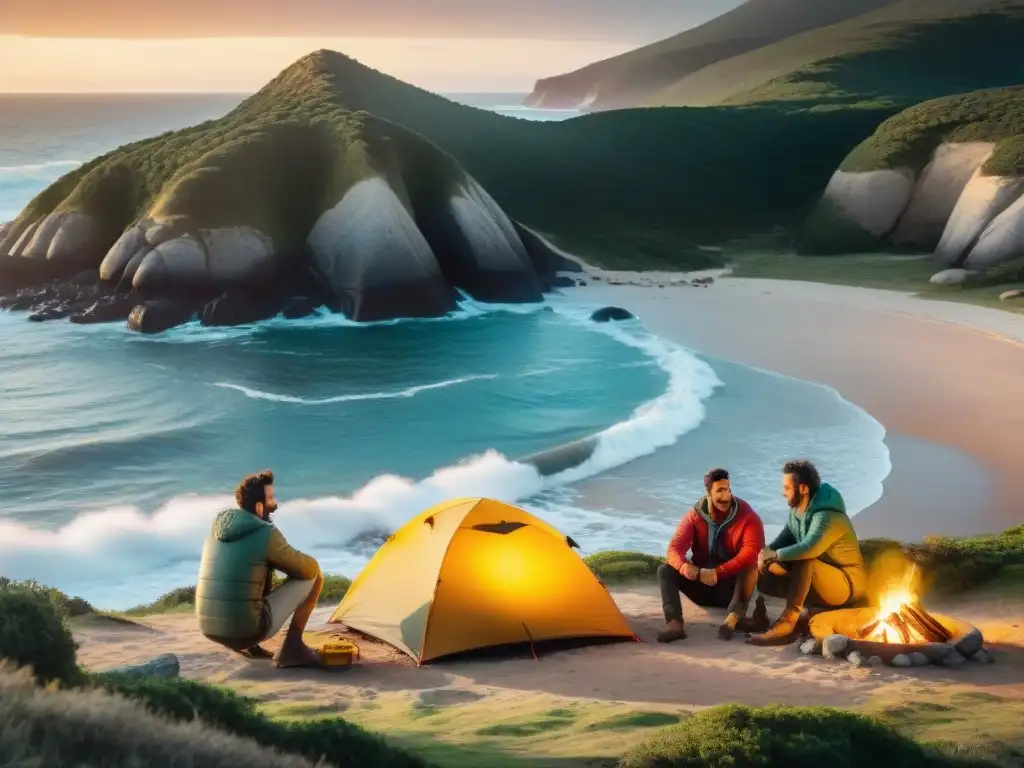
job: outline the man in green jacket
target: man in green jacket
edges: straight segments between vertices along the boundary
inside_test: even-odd
[[[273,658],[276,667],[320,666],[319,657],[303,640],[303,631],[317,603],[323,584],[323,576],[317,560],[292,548],[269,518],[277,508],[274,494],[274,474],[267,470],[245,477],[235,491],[236,508],[226,509],[217,515],[204,545],[196,592],[195,608],[201,633],[209,639],[253,658],[268,658],[272,655],[259,645],[278,633],[289,616],[294,615],[280,651]],[[270,589],[274,569],[282,572],[289,578],[276,589]]]
[[[783,468],[782,490],[790,509],[786,527],[762,552],[759,561],[758,589],[761,593],[786,599],[786,606],[779,618],[766,632],[752,635],[747,642],[757,645],[777,645],[793,642],[805,604],[831,609],[847,606],[863,598],[867,583],[863,558],[853,526],[840,493],[830,485],[821,481],[818,471],[810,461],[802,460],[787,462]]]

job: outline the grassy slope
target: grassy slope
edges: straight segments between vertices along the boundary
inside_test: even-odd
[[[735,56],[809,29],[832,24],[888,4],[894,0],[832,0],[826,3],[815,0],[751,0],[704,24],[650,45],[587,66],[573,72],[539,80],[528,104],[545,95],[544,105],[580,104],[595,87],[599,93],[592,109],[613,108],[638,105],[648,95],[701,68],[720,60]]]
[[[943,142],[984,141],[997,142],[996,150],[983,167],[983,172],[995,175],[1016,175],[1024,172],[1024,85],[1014,88],[990,89],[931,100],[914,106],[883,122],[874,134],[853,150],[840,167],[843,171],[866,171],[907,166],[919,171],[927,164],[935,148]]]
[[[846,105],[862,103],[883,103],[904,106],[934,97],[983,88],[1015,84],[1024,80],[1024,62],[1017,53],[1024,28],[1024,4],[1018,0],[901,0],[899,2],[845,22],[799,34],[769,46],[710,65],[656,93],[643,103],[650,105],[693,105],[744,104],[782,101],[798,106]]]

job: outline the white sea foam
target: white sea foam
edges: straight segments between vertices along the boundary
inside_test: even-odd
[[[235,390],[243,393],[249,398],[301,405],[321,405],[357,401],[404,398],[409,398],[425,391],[445,388],[474,381],[495,379],[499,374],[483,374],[468,376],[427,384],[413,386],[400,390],[385,392],[356,393],[323,398],[305,398],[266,392],[231,383],[220,382],[213,385],[218,387]]]
[[[455,496],[486,496],[543,510],[552,523],[569,525],[574,536],[585,518],[588,529],[605,516],[610,524],[615,514],[573,510],[562,505],[544,506],[539,494],[623,464],[673,443],[704,420],[703,402],[719,383],[711,367],[677,345],[650,335],[638,322],[597,324],[589,321],[589,309],[554,298],[547,306],[593,331],[606,334],[645,353],[669,375],[666,392],[635,410],[631,417],[601,432],[593,455],[581,465],[553,477],[542,478],[535,468],[491,451],[440,469],[420,480],[381,474],[350,496],[284,502],[276,517],[296,546],[318,554],[326,569],[358,567],[360,559],[341,549],[365,534],[391,531],[423,508]],[[12,578],[34,578],[113,608],[151,598],[175,585],[174,578],[192,581],[199,552],[214,513],[232,503],[231,497],[179,496],[151,514],[130,506],[82,513],[56,531],[37,530],[18,523],[0,522],[0,571]],[[449,386],[488,376],[478,375],[391,392],[346,395],[317,402],[412,396],[425,389]],[[463,316],[476,316],[488,311],[533,312],[543,305],[487,307],[468,300],[463,306]],[[291,402],[300,400],[221,383],[252,397]],[[111,586],[124,579],[132,579],[130,589]]]

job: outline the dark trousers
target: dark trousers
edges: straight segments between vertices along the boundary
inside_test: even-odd
[[[755,566],[740,573],[737,577],[720,581],[713,586],[708,586],[697,580],[689,580],[674,568],[666,563],[659,566],[657,574],[666,621],[683,619],[681,596],[683,594],[694,603],[702,607],[726,607],[730,613],[736,612],[742,619],[746,615],[750,600],[757,582],[758,572]]]
[[[786,599],[787,607],[800,610],[806,605],[827,608],[843,607],[854,601],[855,593],[853,582],[843,569],[816,559],[783,562],[776,562],[759,572],[758,589],[762,594]]]

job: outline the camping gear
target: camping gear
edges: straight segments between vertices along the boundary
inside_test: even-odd
[[[320,648],[319,655],[324,665],[329,667],[350,666],[356,662],[359,658],[360,652],[357,645],[347,640],[335,640],[326,643]]]
[[[461,498],[443,502],[414,517],[387,539],[349,588],[347,594],[329,619],[392,645],[421,664],[448,655],[495,646],[563,639],[604,638],[637,639],[634,633],[604,586],[574,550],[575,542],[539,518],[519,508],[488,498]]]

